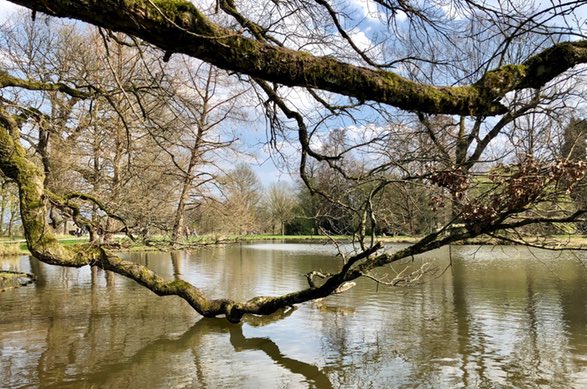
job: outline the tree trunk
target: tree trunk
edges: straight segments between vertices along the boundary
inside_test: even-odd
[[[204,135],[208,129],[207,119],[208,121],[209,97],[210,84],[212,80],[212,72],[209,71],[203,98],[202,110],[197,121],[198,129],[194,143],[190,151],[190,159],[184,177],[182,184],[182,189],[178,201],[178,205],[176,209],[172,238],[173,242],[177,242],[180,238],[182,232],[184,228],[185,209],[187,201],[189,197],[193,182],[193,172],[201,157],[201,148]]]
[[[13,232],[14,225],[17,215],[17,211],[15,205],[15,203],[11,208],[9,221],[7,230],[8,236],[12,238],[14,235],[14,230]]]
[[[6,209],[6,202],[5,189],[3,185],[2,201],[1,199],[0,206],[0,236],[3,236],[5,232],[4,229],[4,221]]]
[[[20,144],[19,128],[13,118],[0,106],[0,168],[7,177],[14,179],[17,183],[19,190],[20,209],[23,228],[29,249],[34,256],[47,263],[68,266],[80,266],[88,263],[87,257],[81,260],[58,243],[46,220],[46,199],[44,189],[44,176],[43,171],[27,158],[26,151]]]
[[[173,228],[172,237],[173,242],[178,242],[182,236],[182,232],[184,228],[184,219],[185,205],[188,197],[189,191],[189,185],[184,183],[180,196],[176,210],[175,215]]]
[[[98,129],[94,125],[94,131],[92,155],[92,164],[93,170],[92,185],[92,189],[94,193],[98,193],[100,189],[101,178],[100,165],[100,155],[101,149],[100,142],[99,138],[97,134]],[[100,238],[99,234],[97,230],[99,225],[98,208],[94,203],[92,206],[92,213],[91,217],[92,225],[89,232],[89,237],[90,243],[97,243]]]

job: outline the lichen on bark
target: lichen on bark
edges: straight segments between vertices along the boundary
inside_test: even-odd
[[[72,251],[67,249],[58,242],[46,221],[46,208],[43,183],[44,179],[43,171],[32,161],[26,156],[26,150],[19,144],[17,123],[4,109],[0,107],[0,168],[5,175],[18,183],[21,217],[26,240],[32,254],[49,263],[57,263],[64,266],[82,266],[88,263],[84,259],[80,260]]]
[[[192,2],[180,0],[130,0],[122,1],[106,0],[99,2],[83,0],[55,0],[50,4],[43,0],[10,0],[26,7],[60,17],[72,17],[106,28],[127,33],[144,39],[170,53],[183,53],[200,59],[221,68],[289,86],[311,87],[366,100],[375,101],[395,106],[401,109],[437,114],[480,115],[484,116],[503,114],[507,109],[498,102],[507,92],[528,88],[538,88],[575,65],[587,62],[587,41],[579,41],[559,43],[517,65],[506,65],[488,73],[477,82],[469,85],[435,86],[412,81],[392,72],[362,67],[329,57],[313,55],[293,50],[243,35],[241,31],[224,27],[212,21]]]
[[[10,114],[0,106],[0,169],[7,176],[18,183],[22,222],[28,247],[32,254],[41,261],[53,265],[76,267],[90,265],[114,272],[137,282],[160,296],[176,295],[182,298],[194,309],[203,316],[212,317],[223,315],[231,322],[239,322],[245,314],[269,315],[281,308],[330,294],[338,285],[334,278],[319,288],[311,288],[281,296],[274,297],[264,296],[255,298],[243,303],[227,299],[209,299],[196,287],[190,283],[182,280],[166,280],[147,267],[130,261],[123,260],[109,250],[89,244],[66,248],[58,242],[46,221],[46,198],[43,185],[44,179],[43,172],[27,154],[19,141],[17,124]],[[53,201],[58,201],[57,197],[53,195]]]

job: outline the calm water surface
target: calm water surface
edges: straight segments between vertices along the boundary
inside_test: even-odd
[[[451,248],[452,266],[439,277],[417,286],[402,288],[379,288],[370,280],[360,280],[359,285],[342,295],[307,304],[285,314],[286,318],[253,318],[240,325],[228,325],[224,319],[202,319],[186,303],[175,297],[160,298],[128,280],[96,269],[66,269],[48,266],[28,257],[0,260],[0,268],[34,272],[39,278],[35,285],[0,293],[0,388],[309,388],[527,388],[587,388],[587,254],[553,253],[514,247],[484,248],[461,246]],[[181,277],[197,284],[211,297],[230,297],[241,300],[261,294],[287,293],[306,286],[303,274],[311,270],[332,271],[339,263],[328,246],[301,244],[257,244],[208,248],[192,253],[128,255],[133,260],[145,264],[168,278]],[[442,270],[450,263],[447,247],[408,264],[414,269],[427,260]]]

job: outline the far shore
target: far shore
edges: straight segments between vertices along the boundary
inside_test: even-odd
[[[133,242],[125,236],[115,236],[110,244],[111,249],[118,251],[165,251],[197,249],[206,246],[232,244],[245,242],[268,241],[286,241],[290,243],[350,243],[354,240],[351,236],[335,235],[331,236],[319,235],[274,235],[270,234],[238,235],[216,235],[205,235],[192,237],[180,243],[172,244],[170,240],[160,235],[140,243]],[[587,249],[587,236],[581,235],[567,235],[563,236],[535,237],[525,237],[524,240],[527,245],[546,247],[553,249],[575,249],[580,250]],[[0,238],[0,256],[26,255],[30,254],[24,237],[17,237],[9,238]],[[499,240],[489,237],[479,237],[474,239],[453,243],[453,245],[505,245],[520,244],[514,241]],[[383,243],[394,244],[407,244],[416,243],[422,236],[412,236],[398,235],[396,236],[376,236],[375,240]],[[62,235],[57,237],[60,242],[65,245],[74,245],[88,243],[88,236],[74,237]]]

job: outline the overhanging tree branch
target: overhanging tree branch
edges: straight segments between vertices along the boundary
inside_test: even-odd
[[[317,56],[280,47],[264,37],[260,26],[255,39],[211,22],[193,3],[180,0],[92,1],[86,0],[45,2],[17,0],[16,3],[57,16],[70,16],[113,30],[122,31],[155,44],[170,53],[181,52],[229,70],[250,75],[287,117],[297,122],[302,150],[301,174],[303,178],[306,154],[337,168],[332,158],[310,148],[308,131],[302,115],[290,109],[274,90],[271,83],[314,88],[393,105],[399,108],[427,113],[457,113],[461,115],[492,115],[506,112],[499,100],[508,92],[525,88],[538,88],[573,66],[587,61],[587,42],[576,42],[559,44],[517,65],[508,65],[487,73],[477,82],[467,86],[437,87],[414,82],[390,72],[344,63],[334,58]],[[485,233],[494,233],[512,225],[511,219],[542,199],[551,199],[548,185],[567,170],[579,179],[584,173],[584,166],[563,166],[549,171],[527,161],[514,169],[508,177],[495,183],[494,196],[487,195],[490,206],[482,208],[475,202],[461,212],[462,225],[456,225],[456,216],[442,228],[427,235],[416,243],[393,253],[379,251],[381,245],[372,241],[368,247],[361,242],[361,251],[350,257],[337,273],[327,274],[309,273],[307,288],[280,296],[260,296],[241,302],[228,299],[208,299],[196,286],[181,280],[168,281],[143,265],[123,260],[103,247],[89,246],[66,248],[59,244],[46,222],[46,204],[51,195],[44,187],[43,172],[28,155],[20,143],[18,123],[0,105],[0,170],[19,185],[22,219],[28,246],[34,256],[46,263],[64,266],[97,266],[132,279],[159,295],[176,295],[187,301],[196,311],[205,316],[225,315],[231,322],[239,322],[244,314],[268,315],[281,308],[338,293],[357,278],[370,275],[372,270],[433,249]],[[342,200],[332,199],[360,216],[361,238],[367,235],[365,227],[368,220],[373,234],[376,226],[372,200],[394,177],[383,177],[379,184],[369,176],[364,183],[369,190],[367,200],[348,205]],[[13,86],[23,88],[73,93],[65,85],[28,82],[19,84],[8,76],[0,80],[0,87]],[[496,130],[480,141],[470,160],[475,165],[491,140],[498,136],[502,127],[514,118],[514,112],[501,118]],[[76,200],[90,201],[100,205],[94,198],[81,194],[73,194],[54,201],[70,207],[77,207]],[[467,148],[480,132],[478,128],[473,131],[459,161],[467,156]],[[371,144],[360,142],[339,155]],[[578,213],[557,220],[572,221],[583,215]],[[460,175],[459,171],[449,171],[447,177],[453,179]],[[339,174],[346,179],[353,178],[340,168]],[[313,282],[315,276],[325,280],[320,286]],[[547,172],[554,172],[549,180],[541,178]],[[379,142],[387,141],[389,137],[382,136],[374,139]],[[526,219],[528,224],[544,220],[540,219]],[[410,161],[402,155],[400,161],[406,164]],[[421,172],[421,178],[436,174]],[[519,222],[512,227],[523,227],[525,223]]]
[[[7,87],[16,87],[29,90],[44,91],[57,91],[62,92],[72,97],[85,99],[95,97],[99,92],[89,92],[74,88],[62,83],[47,83],[34,80],[27,80],[12,76],[3,70],[0,70],[0,89]]]
[[[54,16],[75,18],[102,27],[126,33],[143,39],[168,52],[183,53],[200,59],[221,68],[289,86],[311,87],[358,98],[388,104],[402,109],[422,112],[467,115],[494,115],[506,113],[506,108],[499,101],[507,92],[528,88],[538,88],[574,66],[587,62],[587,41],[567,42],[555,45],[520,64],[503,66],[486,74],[476,83],[463,86],[433,86],[409,80],[395,73],[348,64],[329,57],[318,56],[277,46],[265,41],[258,41],[214,23],[193,3],[180,0],[95,1],[79,0],[72,1],[12,0],[12,2]]]

